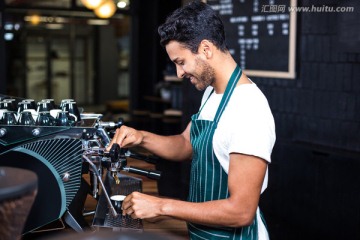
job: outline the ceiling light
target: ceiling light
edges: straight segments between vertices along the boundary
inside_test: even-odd
[[[30,19],[31,24],[36,25],[38,25],[40,23],[41,19],[42,18],[38,15],[32,15],[31,14]]]
[[[7,30],[12,30],[13,28],[13,24],[7,24],[9,23],[5,24],[4,29]]]
[[[95,9],[94,8],[94,13],[100,18],[107,18],[112,17],[116,10],[116,7],[113,1],[111,0],[105,0],[100,6]]]
[[[12,33],[6,33],[4,34],[4,38],[6,41],[10,41],[13,40],[14,36],[14,34]]]
[[[104,1],[105,0],[81,0],[82,4],[87,8],[90,9],[94,9],[100,6]]]
[[[124,1],[120,1],[117,3],[117,7],[120,8],[125,8],[127,5],[128,4]]]

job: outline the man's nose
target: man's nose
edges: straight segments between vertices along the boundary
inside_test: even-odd
[[[185,72],[181,67],[177,66],[177,70],[176,68],[177,72],[177,77],[180,78],[184,78]]]

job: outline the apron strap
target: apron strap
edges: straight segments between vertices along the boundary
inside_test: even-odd
[[[226,89],[222,98],[214,119],[214,124],[218,125],[217,124],[232,94],[236,86],[236,85],[242,74],[242,72],[241,68],[237,65],[234,71],[231,76],[226,88]]]
[[[203,108],[206,104],[210,97],[213,93],[214,92],[214,88],[213,88],[209,95],[204,103],[203,105],[202,103],[201,109],[200,107],[199,114],[201,112]]]

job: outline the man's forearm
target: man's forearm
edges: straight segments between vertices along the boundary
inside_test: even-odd
[[[143,136],[143,140],[140,144],[140,146],[146,149],[152,153],[162,158],[175,161],[183,161],[191,159],[192,151],[192,147],[189,141],[187,141],[183,135],[163,136],[155,134],[145,131],[140,131]]]
[[[250,208],[242,208],[238,206],[242,204],[235,202],[235,203],[228,199],[204,202],[199,203],[187,202],[171,199],[162,199],[162,206],[159,214],[190,222],[210,226],[241,227],[251,225],[254,218],[256,209]]]

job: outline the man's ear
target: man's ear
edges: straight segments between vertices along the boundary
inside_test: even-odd
[[[199,54],[203,54],[207,59],[211,58],[213,55],[213,51],[215,46],[209,41],[207,40],[202,40],[199,47]]]

